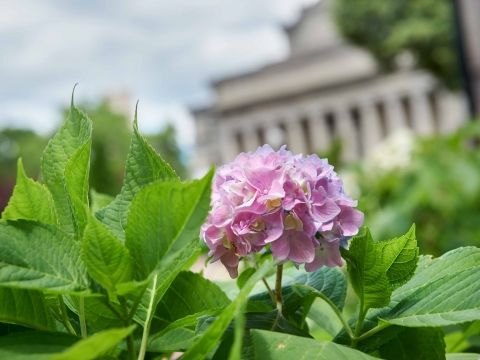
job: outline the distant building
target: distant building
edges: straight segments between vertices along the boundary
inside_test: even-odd
[[[324,151],[330,147],[334,139],[340,139],[343,145],[342,156],[345,161],[354,161],[369,153],[383,138],[405,126],[420,135],[449,132],[459,127],[467,119],[464,96],[447,91],[433,76],[426,72],[412,69],[407,58],[400,58],[398,71],[387,75],[381,74],[375,61],[369,53],[347,43],[337,32],[330,14],[332,0],[324,0],[303,11],[298,22],[285,28],[291,46],[291,55],[286,61],[268,65],[257,71],[216,81],[213,85],[216,92],[216,101],[211,107],[193,111],[197,128],[197,147],[196,172],[202,172],[213,163],[222,164],[232,161],[240,151],[254,151],[261,144],[268,143],[275,147],[285,143],[292,152],[305,154]]]

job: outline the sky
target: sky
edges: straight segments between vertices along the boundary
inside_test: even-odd
[[[207,105],[213,101],[214,95],[210,86],[212,80],[256,69],[268,63],[279,61],[288,56],[289,48],[282,26],[296,21],[303,7],[313,4],[316,0],[82,0],[0,0],[0,127],[30,128],[44,135],[56,130],[62,121],[59,109],[69,104],[72,88],[78,82],[75,92],[76,102],[101,100],[105,95],[122,91],[129,94],[131,109],[136,99],[140,100],[138,113],[139,129],[145,133],[157,132],[169,121],[177,127],[178,141],[184,150],[192,149],[194,144],[194,123],[188,108]]]

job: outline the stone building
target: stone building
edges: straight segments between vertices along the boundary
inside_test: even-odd
[[[467,111],[463,95],[450,93],[441,86],[435,78],[426,72],[412,69],[405,59],[400,58],[397,72],[382,75],[370,53],[349,44],[339,35],[331,18],[330,11],[333,0],[324,0],[303,11],[297,23],[285,28],[291,48],[291,55],[284,61],[268,65],[257,71],[219,80],[213,83],[216,94],[216,102],[210,107],[193,111],[197,128],[197,155],[195,172],[202,172],[213,163],[222,164],[232,161],[240,151],[254,151],[261,144],[268,143],[275,148],[285,143],[292,152],[304,154],[328,150],[335,138],[342,141],[342,156],[345,161],[354,161],[369,153],[384,138],[404,126],[421,135],[449,132],[460,126],[465,120]]]

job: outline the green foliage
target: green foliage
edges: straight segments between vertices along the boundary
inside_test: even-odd
[[[447,0],[411,0],[393,1],[371,0],[355,0],[354,2],[346,0],[340,0],[335,3],[334,16],[341,33],[350,41],[370,51],[375,57],[383,70],[394,70],[396,57],[406,51],[411,52],[415,58],[418,67],[428,70],[438,77],[443,83],[452,88],[458,88],[461,84],[459,78],[457,60],[455,50],[455,37],[453,11],[451,3]]]
[[[14,188],[13,193],[8,205],[2,213],[2,220],[16,220],[20,219],[35,220],[49,224],[57,225],[57,217],[52,197],[48,190],[43,185],[36,182],[26,176],[21,159],[19,158],[17,168],[17,182]]]
[[[259,330],[251,330],[255,350],[256,358],[270,360],[294,359],[299,358],[320,360],[341,359],[347,359],[351,360],[362,359],[375,359],[368,355],[331,342],[315,340],[284,334]]]
[[[399,286],[407,281],[412,277],[418,262],[418,250],[414,233],[415,228],[413,225],[409,232],[404,236],[395,239],[374,243],[369,230],[367,228],[364,235],[354,237],[351,242],[349,250],[341,249],[342,255],[347,261],[349,275],[352,286],[359,300],[360,305],[363,309],[380,308],[388,305],[392,291]]]
[[[125,182],[120,194],[114,199],[92,191],[92,207],[88,208],[91,125],[89,118],[72,105],[70,116],[44,152],[42,169],[45,186],[28,179],[19,161],[16,189],[0,223],[0,359],[143,359],[168,356],[175,351],[185,352],[181,359],[289,359],[294,357],[313,359],[369,359],[372,351],[387,359],[444,359],[446,346],[442,327],[480,320],[480,249],[473,247],[459,248],[434,259],[428,256],[419,257],[414,226],[402,237],[374,242],[369,230],[352,239],[349,250],[342,250],[351,284],[360,304],[357,312],[348,322],[344,308],[347,290],[347,279],[341,269],[324,267],[311,273],[286,265],[283,284],[268,276],[276,264],[269,260],[269,254],[259,254],[231,286],[239,294],[230,300],[225,293],[230,288],[221,286],[188,269],[197,261],[199,250],[198,236],[209,210],[213,169],[202,179],[182,183],[171,168],[148,144],[138,131],[136,122],[127,161]],[[448,350],[457,351],[471,335],[478,331],[478,324],[473,322]],[[332,335],[339,331],[333,342],[313,339],[319,334],[309,329],[317,325]],[[470,358],[470,355],[448,354],[449,359]],[[281,288],[283,302],[272,293]],[[328,314],[322,311],[327,305],[331,310]]]

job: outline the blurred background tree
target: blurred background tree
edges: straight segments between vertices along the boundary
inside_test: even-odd
[[[334,12],[334,17],[341,34],[353,43],[362,47],[371,52],[377,58],[381,70],[388,71],[395,69],[400,55],[411,54],[417,67],[428,70],[435,75],[449,88],[456,89],[461,85],[458,73],[457,56],[455,49],[455,37],[453,15],[453,9],[449,0],[398,0],[394,1],[376,0],[337,0]]]
[[[416,229],[421,253],[439,256],[449,250],[460,246],[471,245],[480,246],[480,171],[480,148],[474,145],[480,133],[480,123],[474,122],[452,134],[442,136],[438,135],[427,138],[412,138],[413,144],[411,157],[406,166],[392,167],[388,170],[378,168],[378,161],[369,158],[354,168],[356,181],[360,192],[359,207],[365,214],[365,224],[368,225],[376,239],[387,239],[406,233],[412,223],[416,223]],[[396,161],[385,149],[379,148],[377,154],[384,152],[385,161]]]
[[[132,122],[126,115],[112,110],[107,99],[97,104],[89,103],[80,104],[79,108],[83,110],[93,121],[93,130],[90,177],[90,188],[99,193],[115,196],[120,191],[123,181],[125,162],[132,133]],[[17,158],[21,157],[28,176],[40,180],[40,165],[41,155],[49,139],[53,134],[43,137],[30,130],[10,129],[0,130],[0,213],[6,205],[11,195],[16,179]],[[168,125],[165,129],[155,134],[146,136],[147,140],[155,149],[174,169],[181,178],[185,179],[188,175],[187,169],[182,159],[182,155],[176,141],[175,127]],[[64,107],[61,111],[64,119],[68,116],[69,109]]]

